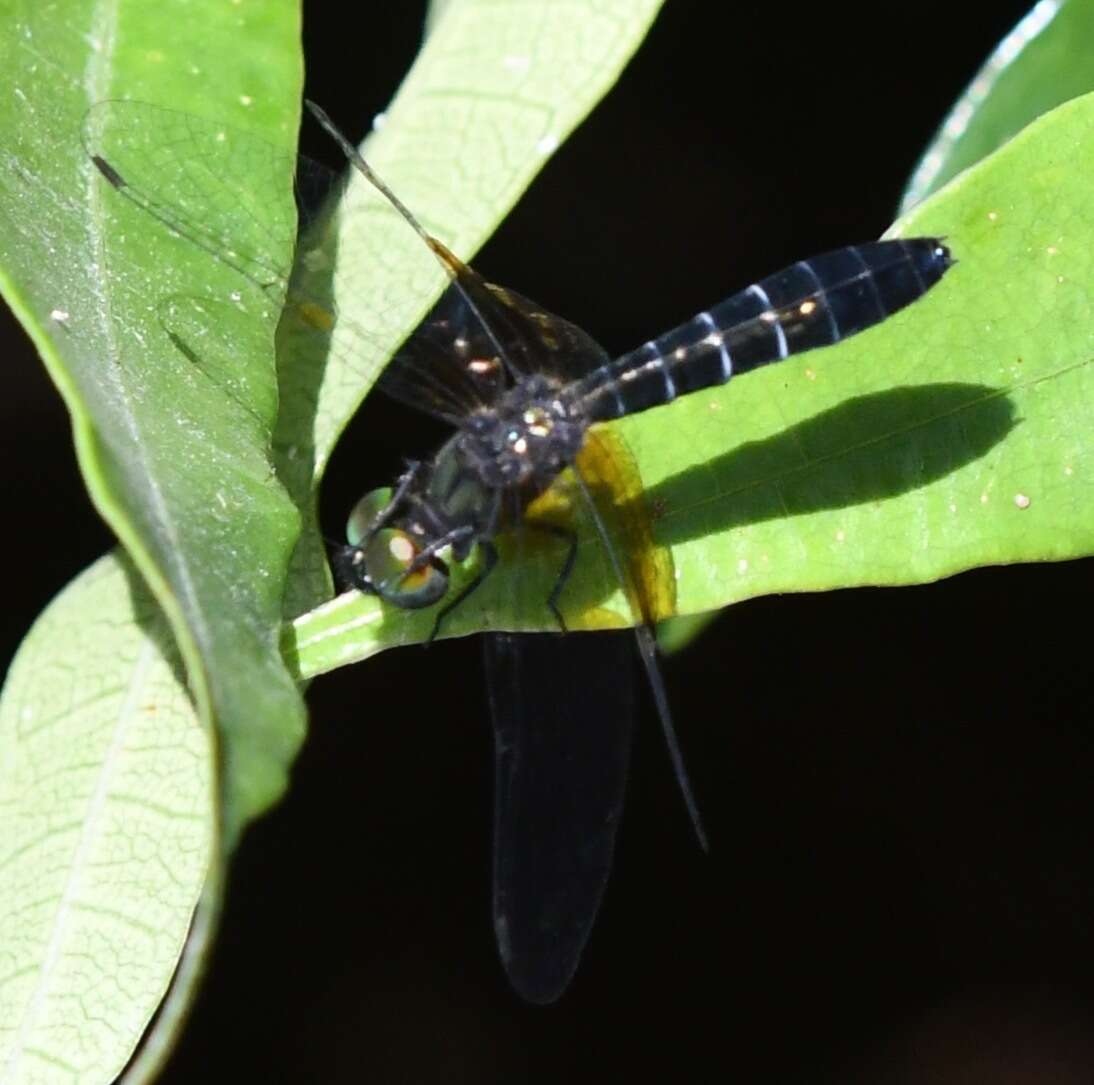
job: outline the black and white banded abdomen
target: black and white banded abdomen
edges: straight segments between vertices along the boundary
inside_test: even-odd
[[[916,238],[871,242],[839,249],[797,263],[741,291],[684,324],[578,380],[565,391],[575,410],[590,421],[605,420],[643,411],[797,353],[838,342],[881,321],[923,296],[944,274],[952,263],[949,251],[937,238]]]

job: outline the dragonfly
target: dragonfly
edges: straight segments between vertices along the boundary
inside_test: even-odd
[[[657,659],[652,611],[582,472],[582,456],[604,425],[803,352],[834,345],[918,300],[939,282],[954,261],[942,238],[926,237],[865,242],[803,260],[746,288],[615,360],[587,333],[513,291],[489,283],[428,232],[319,107],[307,102],[311,114],[338,144],[353,169],[377,189],[444,268],[451,283],[417,331],[404,342],[377,381],[383,393],[445,422],[453,432],[432,456],[410,461],[393,485],[368,491],[350,512],[346,543],[335,548],[331,561],[340,582],[401,610],[436,608],[430,641],[498,568],[503,535],[546,534],[560,550],[556,576],[541,605],[565,633],[564,596],[578,556],[578,536],[571,526],[532,520],[528,510],[563,477],[573,482],[612,573],[632,609],[633,632],[687,811],[704,850],[707,837],[687,774]],[[490,633],[484,640],[495,748],[493,919],[499,956],[512,987],[527,1001],[544,1004],[557,1000],[570,984],[588,941],[611,870],[629,763],[633,708],[628,672],[632,648],[619,634]],[[151,189],[147,171],[115,149],[107,156],[91,144],[87,153],[109,187],[264,288],[273,283],[292,296],[291,270],[248,255],[243,243],[219,244],[187,208],[173,207]],[[122,124],[142,120],[133,103],[102,104]],[[476,569],[454,589],[452,565],[478,557]],[[225,193],[211,190],[209,207],[224,207]]]

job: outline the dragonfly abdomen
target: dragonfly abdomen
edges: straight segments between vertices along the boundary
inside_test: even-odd
[[[654,340],[587,375],[567,390],[579,412],[593,422],[645,411],[688,393],[727,382],[732,377],[814,348],[831,345],[881,321],[921,297],[939,280],[952,263],[948,249],[936,238],[918,238],[871,242],[839,249],[793,265],[756,283]]]

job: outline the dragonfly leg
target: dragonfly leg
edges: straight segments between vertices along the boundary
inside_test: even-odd
[[[464,524],[447,532],[419,550],[402,574],[402,580],[434,562],[439,551],[449,546],[457,547],[460,543],[464,542],[474,534],[474,529]]]
[[[422,466],[421,461],[407,460],[406,469],[399,478],[394,492],[388,502],[379,512],[364,534],[369,537],[382,528],[389,522],[416,478]]]
[[[426,642],[427,645],[433,642],[439,634],[442,623],[453,610],[462,603],[477,589],[493,570],[497,563],[498,557],[497,550],[493,543],[487,540],[479,540],[479,547],[482,554],[482,566],[473,579],[450,601],[443,606],[438,612],[431,632]]]
[[[572,573],[577,553],[577,536],[575,532],[563,526],[546,523],[526,522],[526,527],[564,540],[567,544],[567,552],[555,582],[546,600],[547,605],[557,622],[561,632],[567,633],[567,627],[558,603],[560,597]]]

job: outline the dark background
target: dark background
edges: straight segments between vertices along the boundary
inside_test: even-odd
[[[495,957],[489,911],[491,753],[478,646],[473,639],[387,654],[314,683],[312,731],[285,803],[250,831],[236,858],[221,941],[205,990],[167,1081],[589,1082],[638,1072],[688,1081],[1089,1082],[1094,1068],[1091,826],[1091,672],[1084,628],[1090,562],[975,571],[933,586],[760,599],[735,607],[664,671],[714,848],[707,859],[695,848],[651,713],[642,718],[615,872],[587,956],[568,995],[548,1010],[524,1006],[509,992]],[[590,329],[613,353],[631,347],[763,274],[811,252],[877,235],[890,223],[904,180],[939,120],[994,44],[1028,7],[1020,0],[977,6],[975,19],[955,26],[953,1],[891,7],[729,5],[671,0],[616,89],[552,160],[476,262],[480,270]],[[34,530],[6,534],[5,659],[48,598],[112,543],[88,505],[74,465],[66,417],[25,340],[3,317],[9,387],[1,405],[8,449],[20,449],[5,504]],[[358,137],[390,98],[418,45],[420,4],[368,5],[360,25],[347,24],[347,6],[308,3],[308,91]],[[401,454],[429,452],[420,433],[383,403],[366,408],[335,464],[323,505],[334,525],[361,490],[387,481]]]

